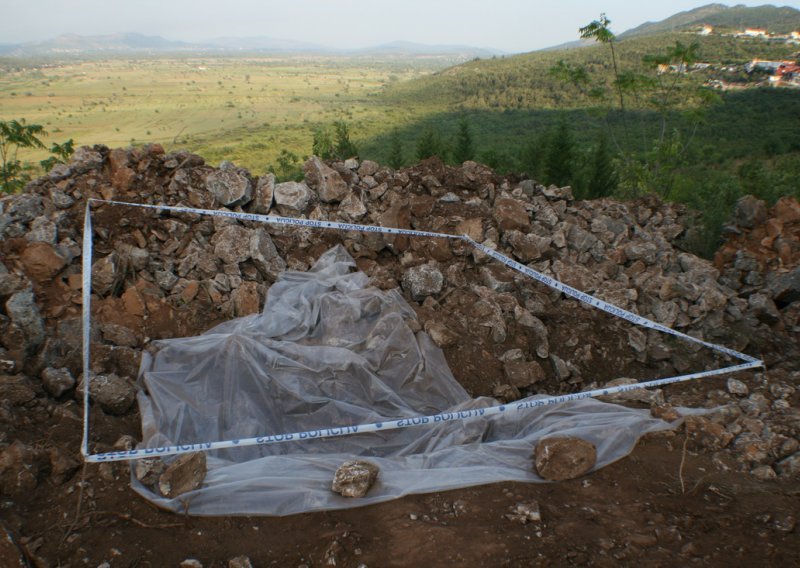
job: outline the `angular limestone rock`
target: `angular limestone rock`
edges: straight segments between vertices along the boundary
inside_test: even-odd
[[[348,461],[343,464],[336,470],[332,484],[332,491],[340,494],[345,497],[364,497],[377,479],[379,472],[379,468],[373,464],[363,461]]]
[[[165,466],[163,462],[160,458],[154,457],[136,460],[134,473],[137,479],[146,485],[153,486],[158,482],[159,478],[165,471]]]
[[[577,478],[591,470],[596,462],[596,449],[593,444],[580,438],[570,437],[554,437],[541,440],[537,445],[534,457],[536,471],[540,477],[553,481],[559,481]]]
[[[444,282],[444,277],[436,266],[428,264],[413,267],[407,270],[404,274],[402,280],[403,289],[408,292],[412,296],[414,300],[421,301],[428,296],[435,295],[441,292]]]
[[[159,478],[158,483],[158,489],[165,497],[173,498],[194,490],[201,486],[205,478],[207,470],[205,452],[195,452],[188,454],[183,454],[170,464]]]

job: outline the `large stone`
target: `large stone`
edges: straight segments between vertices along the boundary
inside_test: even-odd
[[[702,416],[686,416],[685,421],[686,435],[692,443],[694,449],[705,449],[713,451],[719,450],[727,446],[735,436],[732,433],[728,432],[723,425],[712,421]]]
[[[13,222],[29,223],[44,213],[43,201],[40,195],[26,193],[21,193],[0,199],[0,211],[8,215]]]
[[[280,183],[275,186],[274,193],[275,202],[283,214],[298,214],[303,212],[306,208],[311,198],[311,192],[306,183],[289,181],[289,182]]]
[[[166,467],[163,461],[157,457],[146,458],[135,460],[134,474],[137,479],[145,485],[152,487],[156,485],[160,476],[164,473]]]
[[[348,194],[349,190],[347,185],[342,178],[340,174],[325,164],[317,156],[313,156],[305,162],[303,168],[305,176],[305,181],[308,186],[316,191],[321,201],[328,203],[334,203],[343,200]]]
[[[548,329],[542,321],[526,309],[519,306],[515,306],[514,311],[514,315],[516,323],[522,326],[530,329],[536,341],[536,353],[539,358],[548,358],[549,354],[549,344]]]
[[[119,256],[114,250],[106,256],[95,261],[92,266],[91,281],[92,289],[93,293],[104,296],[113,290],[119,279],[121,279]]]
[[[662,389],[633,388],[632,390],[627,390],[603,396],[598,398],[604,401],[616,403],[629,402],[640,402],[655,406],[663,406],[665,402]],[[611,380],[604,385],[603,388],[609,388],[639,384],[636,379],[623,377]]]
[[[593,271],[579,264],[569,262],[555,261],[553,264],[553,270],[559,281],[575,288],[583,292],[591,293],[599,287],[600,281],[597,271]]]
[[[378,171],[380,167],[378,163],[368,160],[364,160],[358,169],[358,175],[363,177],[368,176],[374,176]]]
[[[477,242],[482,242],[484,239],[483,219],[479,218],[473,218],[460,221],[455,228],[455,233],[459,235],[465,235]]]
[[[120,258],[125,266],[136,271],[142,270],[146,268],[150,261],[150,253],[145,249],[134,246],[127,243],[120,243],[116,248]]]
[[[162,495],[169,498],[173,498],[201,487],[207,473],[206,456],[204,452],[195,452],[178,456],[159,477],[158,488]]]
[[[6,298],[18,291],[28,287],[30,284],[29,280],[23,276],[12,273],[5,273],[0,273],[0,298]]]
[[[409,268],[403,275],[402,282],[402,286],[405,291],[411,295],[414,300],[420,301],[425,299],[425,297],[437,294],[441,292],[444,282],[444,278],[440,270],[434,266],[429,264],[425,264]]]
[[[534,361],[529,362],[521,361],[509,361],[504,364],[504,374],[507,381],[511,384],[518,388],[523,388],[528,387],[544,379],[545,375],[544,371],[540,364]]]
[[[25,343],[26,350],[30,352],[36,349],[42,342],[45,336],[44,323],[35,300],[32,290],[27,289],[14,294],[7,300],[5,305],[6,313],[10,320],[22,332]]]
[[[116,415],[123,415],[131,408],[135,399],[135,390],[130,381],[113,373],[108,374],[93,374],[89,383],[89,391],[91,399],[97,403],[106,413]],[[78,387],[78,393],[82,393],[84,376],[81,375]]]
[[[32,382],[24,375],[0,375],[0,400],[5,401],[15,406],[21,406],[35,399],[36,395]]]
[[[104,341],[119,346],[135,347],[138,343],[138,339],[134,331],[127,327],[116,324],[107,323],[99,325]]]
[[[46,368],[41,372],[41,377],[44,388],[49,394],[55,398],[59,398],[65,393],[75,387],[75,379],[68,368]]]
[[[266,230],[262,228],[256,228],[250,233],[249,242],[249,254],[256,267],[262,275],[270,282],[274,282],[278,277],[286,268],[286,262],[279,254],[272,240]]]
[[[253,213],[261,214],[265,214],[269,213],[274,201],[275,177],[272,173],[268,173],[258,179],[255,189],[253,200],[251,206]]]
[[[456,344],[459,338],[458,335],[449,329],[446,324],[441,321],[434,319],[430,319],[425,322],[424,327],[425,332],[429,335],[436,345],[442,348],[448,347]]]
[[[102,167],[104,163],[104,156],[97,150],[88,146],[81,146],[73,151],[69,165],[74,172],[85,172],[91,169],[96,169]]]
[[[38,485],[40,470],[43,464],[42,460],[37,451],[19,441],[16,441],[9,446],[0,451],[0,495],[7,496],[28,496]]]
[[[569,229],[567,233],[567,243],[570,248],[579,252],[584,252],[589,250],[597,240],[597,238],[589,232],[573,224]]]
[[[345,497],[350,497],[357,498],[364,497],[377,479],[379,474],[379,468],[373,464],[365,461],[348,461],[343,464],[336,470],[332,484],[332,491],[336,492]]]
[[[234,305],[235,316],[240,317],[260,312],[260,303],[257,283],[252,281],[248,281],[241,284],[232,294],[232,298]]]
[[[253,190],[252,184],[249,178],[235,170],[215,170],[206,177],[206,187],[215,197],[222,206],[229,207],[241,206],[252,200]]]
[[[121,191],[128,191],[134,182],[136,177],[136,173],[130,166],[128,151],[121,148],[116,148],[109,152],[108,158],[110,169],[110,175],[112,186]]]
[[[776,469],[778,474],[782,477],[800,479],[800,452],[798,452],[776,463]]]
[[[514,289],[514,272],[499,264],[491,264],[487,266],[481,267],[480,272],[481,281],[483,285],[495,292],[512,292]]]
[[[57,242],[58,232],[56,224],[47,217],[43,215],[38,217],[32,222],[26,235],[25,236],[28,241],[33,242],[43,242],[51,244],[55,244]]]
[[[48,280],[57,274],[67,265],[67,261],[51,244],[43,242],[31,242],[25,249],[20,256],[23,269],[27,275],[35,280]]]
[[[767,210],[765,202],[751,195],[746,195],[737,201],[733,214],[733,223],[738,227],[750,229],[764,222],[767,218]]]
[[[367,210],[362,200],[358,196],[351,192],[349,195],[342,200],[338,210],[340,215],[345,219],[352,222],[358,221],[366,215]]]
[[[505,237],[507,241],[513,248],[513,253],[522,263],[538,260],[550,245],[552,241],[550,238],[544,237],[534,234],[527,234],[514,230],[506,232]]]
[[[647,264],[651,264],[655,263],[657,252],[658,254],[659,249],[658,245],[652,242],[644,242],[638,241],[629,243],[623,248],[626,258],[630,261],[641,260]]]
[[[212,244],[214,244],[214,255],[226,264],[236,264],[244,261],[251,257],[250,248],[250,234],[248,230],[238,225],[229,225],[224,227],[215,234],[212,240]]]
[[[800,265],[791,271],[778,277],[770,286],[769,290],[775,302],[781,307],[786,306],[796,301],[800,300]]]
[[[748,299],[749,306],[754,315],[761,321],[766,324],[771,325],[781,321],[781,315],[772,299],[767,294],[761,293],[757,293],[751,295]]]
[[[559,481],[577,478],[590,471],[596,463],[596,449],[593,444],[580,438],[570,437],[554,437],[541,440],[537,445],[535,452],[535,469],[539,476],[545,479],[553,481]]]
[[[530,217],[522,202],[515,199],[507,198],[500,198],[495,201],[493,216],[499,227],[502,231],[513,230],[517,230],[524,231],[530,227]]]

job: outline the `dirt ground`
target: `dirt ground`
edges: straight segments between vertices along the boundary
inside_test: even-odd
[[[243,517],[197,518],[159,511],[134,493],[122,468],[114,479],[95,465],[87,465],[70,484],[37,489],[31,500],[3,510],[3,522],[21,548],[45,563],[31,558],[31,565],[68,566],[177,566],[186,559],[195,558],[205,566],[227,566],[231,559],[246,555],[254,566],[381,566],[450,565],[495,566],[625,565],[637,562],[648,566],[701,565],[792,566],[800,560],[800,538],[796,526],[800,502],[800,482],[760,481],[734,471],[721,472],[708,455],[685,451],[682,431],[644,439],[630,456],[584,478],[552,484],[502,483],[448,492],[413,496],[383,504],[344,511],[296,515],[284,518]],[[538,502],[542,522],[523,523],[506,518],[518,503]],[[14,548],[6,552],[3,566],[16,566]]]
[[[674,406],[723,407],[737,411],[733,418],[705,425],[720,438],[704,444],[681,428],[644,437],[632,454],[607,467],[571,481],[539,484],[503,483],[408,497],[363,508],[281,517],[196,517],[159,510],[132,490],[127,463],[79,464],[83,411],[73,386],[57,396],[45,391],[39,378],[42,367],[66,367],[77,377],[80,369],[80,264],[77,255],[53,277],[33,278],[31,286],[47,327],[48,343],[15,374],[1,375],[0,442],[5,450],[18,442],[31,450],[38,471],[16,495],[0,495],[0,567],[159,567],[163,566],[262,567],[504,566],[623,565],[800,566],[800,479],[775,464],[797,452],[800,365],[784,347],[794,337],[777,325],[764,331],[768,371],[736,374],[751,393],[747,399],[732,392],[726,376],[663,388],[666,402]],[[728,363],[706,350],[684,349],[667,337],[643,358],[633,353],[628,324],[529,283],[521,284],[503,271],[488,276],[501,280],[490,298],[504,322],[502,338],[492,337],[497,330],[483,324],[493,316],[480,309],[484,266],[459,250],[410,241],[401,251],[370,250],[367,241],[350,241],[328,232],[308,243],[302,233],[276,230],[269,233],[289,268],[307,267],[333,244],[343,243],[377,287],[397,288],[410,259],[434,257],[447,273],[448,289],[412,304],[422,329],[435,321],[459,339],[443,346],[452,373],[472,396],[491,396],[505,379],[502,356],[513,349],[535,354],[543,339],[515,318],[515,307],[530,306],[549,331],[549,352],[564,361],[576,361],[571,382],[557,376],[553,365],[543,366],[544,378],[521,388],[513,396],[575,392],[621,377],[648,379],[675,375],[677,369],[712,369]],[[128,329],[135,335],[130,347],[101,336],[93,339],[94,371],[136,378],[141,349],[154,339],[195,335],[231,317],[235,301],[214,299],[204,283],[187,302],[178,292],[168,295],[124,263],[112,287],[93,301],[93,322]],[[100,207],[95,212],[95,225],[106,231],[97,240],[95,260],[124,245],[145,247],[161,269],[167,257],[180,260],[190,242],[208,243],[217,229],[210,221],[151,215],[123,218],[118,208]],[[441,202],[421,193],[410,207],[421,207],[415,228],[453,233],[458,220],[472,215],[492,224],[489,207]],[[141,441],[140,418],[136,408],[112,415],[94,405],[90,425],[92,452],[109,452],[123,434]],[[30,243],[19,236],[0,240],[3,263],[17,270]],[[78,236],[84,206],[79,201],[61,216],[59,231]],[[87,195],[96,195],[94,179],[106,180],[109,171],[99,169],[75,185]],[[186,236],[167,240],[166,228],[177,219],[187,222]],[[250,260],[241,263],[241,281],[259,275]],[[150,170],[161,176],[164,159],[157,153]],[[165,191],[166,180],[140,185]],[[524,508],[540,512],[540,518],[519,516]],[[266,293],[270,281],[259,276],[259,291]],[[265,299],[256,295],[254,309]]]

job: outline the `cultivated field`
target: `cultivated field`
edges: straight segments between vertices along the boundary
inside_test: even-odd
[[[0,62],[0,120],[21,119],[45,126],[49,133],[48,143],[74,138],[76,145],[101,143],[113,147],[157,141],[169,149],[186,148],[204,156],[211,164],[227,158],[259,174],[267,169],[283,148],[302,157],[310,152],[314,128],[345,119],[356,141],[410,121],[418,110],[407,105],[387,106],[378,95],[390,84],[426,75],[454,62],[436,58],[381,59],[301,57],[269,58],[116,59],[21,66],[20,62]],[[27,154],[24,159],[40,159],[39,154]]]

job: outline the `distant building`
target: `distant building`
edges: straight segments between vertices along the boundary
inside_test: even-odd
[[[699,35],[706,36],[711,35],[713,32],[713,27],[708,25],[704,25],[699,29],[698,33]]]
[[[743,35],[749,37],[761,37],[765,38],[769,36],[765,29],[757,28],[746,28]]]
[[[800,40],[800,31],[792,31],[790,34],[790,38],[796,40]]]
[[[657,73],[660,74],[671,72],[684,73],[687,71],[685,63],[681,63],[677,65],[671,64],[672,65],[664,64],[659,64],[657,67]]]
[[[796,67],[793,61],[774,61],[755,59],[744,65],[744,69],[748,74],[756,70],[777,73],[780,68],[785,68],[791,66]]]

